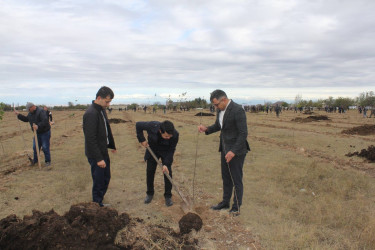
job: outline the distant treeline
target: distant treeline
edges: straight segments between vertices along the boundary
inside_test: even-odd
[[[261,105],[267,106],[271,106],[278,105],[285,107],[314,107],[318,108],[331,107],[340,107],[347,108],[351,106],[360,106],[364,107],[369,106],[375,106],[375,95],[373,91],[360,93],[358,97],[353,98],[343,97],[334,98],[330,96],[326,99],[318,99],[317,101],[309,100],[304,100],[301,95],[296,95],[294,103],[290,103],[283,101],[278,101],[277,103],[267,102]],[[154,107],[159,109],[168,108],[166,109],[185,108],[189,109],[200,108],[208,108],[212,105],[204,99],[198,98],[193,99],[195,100],[187,101],[182,101],[174,102],[170,100],[164,105],[158,102],[151,105],[145,105],[134,103],[126,105],[128,110],[136,108],[142,106]],[[58,110],[85,110],[90,104],[78,104],[74,105],[73,102],[68,102],[68,106],[47,106],[49,109]],[[12,105],[0,102],[0,111],[9,111],[13,110]],[[18,110],[22,110],[27,108],[24,104],[15,108]],[[46,106],[42,104],[37,104],[37,106]]]

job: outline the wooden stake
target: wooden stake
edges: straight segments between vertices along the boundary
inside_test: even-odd
[[[34,137],[36,148],[37,156],[38,160],[38,164],[40,170],[41,169],[40,156],[38,141],[36,130],[33,128],[34,133]],[[34,123],[33,125],[35,125]]]

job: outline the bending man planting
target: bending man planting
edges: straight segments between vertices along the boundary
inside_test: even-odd
[[[179,139],[179,134],[177,130],[175,130],[173,123],[167,120],[163,122],[154,121],[148,122],[136,122],[136,131],[138,140],[142,146],[147,148],[149,146],[156,155],[159,160],[160,157],[163,165],[163,173],[166,172],[172,177],[172,172],[171,165],[172,167],[174,153]],[[154,193],[154,179],[157,163],[146,148],[144,159],[147,163],[147,168],[146,172],[147,176],[147,195],[144,201],[146,205],[152,201]],[[166,206],[172,206],[173,204],[171,197],[172,184],[165,175],[164,177],[165,190],[164,194]],[[147,141],[145,138],[143,132],[146,131],[148,135]]]

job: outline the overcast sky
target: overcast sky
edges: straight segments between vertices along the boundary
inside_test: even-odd
[[[89,103],[94,97],[99,87],[105,85],[111,87],[115,93],[114,103],[152,103],[166,100],[169,96],[176,101],[184,91],[187,99],[202,98],[209,99],[209,93],[218,88],[225,90],[229,97],[240,103],[257,103],[265,101],[292,100],[299,94],[304,99],[313,99],[333,97],[356,97],[362,92],[375,91],[375,0],[369,0],[204,0],[158,0],[152,1],[100,0],[0,0],[0,102],[23,104],[27,101],[50,105],[73,103]]]

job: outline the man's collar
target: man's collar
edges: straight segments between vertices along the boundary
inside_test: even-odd
[[[228,99],[228,102],[224,110],[222,111],[225,112],[226,111],[228,107],[231,102],[231,99]]]

